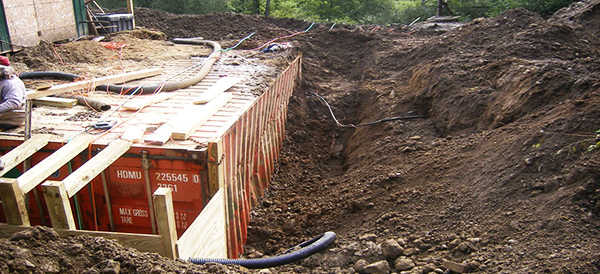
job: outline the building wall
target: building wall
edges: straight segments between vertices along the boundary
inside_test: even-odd
[[[74,12],[72,0],[3,0],[4,4],[6,18],[11,39],[12,44],[23,46],[34,46],[38,44],[40,40],[52,42],[77,37]]]

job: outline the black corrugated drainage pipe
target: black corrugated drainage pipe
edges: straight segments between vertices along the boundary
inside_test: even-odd
[[[207,45],[211,46],[213,50],[201,68],[199,73],[194,77],[180,81],[167,81],[158,85],[140,86],[112,85],[101,85],[96,87],[96,90],[104,91],[108,90],[112,92],[119,93],[126,91],[130,91],[126,94],[136,91],[135,94],[148,94],[153,93],[159,89],[163,92],[168,92],[189,87],[201,81],[210,71],[214,63],[220,58],[221,52],[221,48],[220,44],[214,41],[205,40],[201,40],[197,38],[177,38],[172,41],[178,44]]]
[[[329,231],[320,236],[314,238],[300,244],[296,247],[289,250],[292,250],[300,246],[301,248],[292,252],[272,257],[252,259],[221,259],[199,258],[191,258],[188,260],[192,263],[197,264],[214,263],[239,265],[248,268],[254,269],[259,268],[268,268],[288,264],[310,256],[315,253],[325,249],[330,244],[335,240],[336,236],[334,232]]]
[[[68,73],[61,72],[43,71],[36,71],[34,72],[24,72],[20,74],[19,73],[19,78],[24,79],[31,79],[46,78],[57,79],[62,80],[73,81],[79,78],[81,76],[77,75]]]

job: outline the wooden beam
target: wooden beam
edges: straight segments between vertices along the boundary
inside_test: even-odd
[[[33,99],[33,103],[34,105],[43,106],[49,106],[67,108],[71,108],[77,104],[77,100],[75,99],[68,98],[52,97],[43,97],[39,98]]]
[[[173,127],[170,123],[166,123],[162,125],[152,133],[147,136],[144,137],[144,142],[149,144],[156,145],[162,145],[169,141],[171,137],[173,131]]]
[[[221,93],[216,99],[205,105],[189,107],[186,111],[183,112],[170,122],[172,125],[172,132],[171,137],[176,140],[186,140],[192,132],[206,122],[211,117],[222,107],[227,104],[231,97],[231,93]]]
[[[42,184],[44,196],[53,228],[68,229],[76,229],[74,218],[71,209],[69,197],[62,181],[47,181]]]
[[[158,94],[135,97],[131,100],[127,101],[126,103],[122,105],[121,109],[129,111],[137,111],[146,107],[150,105],[158,103],[169,99],[177,95],[177,93],[160,93]]]
[[[160,255],[173,259],[178,259],[177,240],[177,236],[174,213],[172,195],[172,190],[169,188],[160,187],[153,193],[153,201],[155,210],[157,227],[158,227],[158,232],[161,237],[163,246],[163,251]]]
[[[212,197],[209,203],[205,206],[201,212],[177,242],[177,246],[180,258],[186,260],[190,258],[227,258],[227,244],[226,240],[225,209],[224,191],[222,188]]]
[[[33,93],[26,95],[27,99],[34,99],[81,89],[92,89],[100,85],[122,83],[157,75],[162,73],[162,70],[157,68],[151,68],[153,69],[148,69],[103,77],[80,81],[59,85],[57,85],[45,90],[39,90]]]
[[[0,176],[2,176],[27,159],[47,144],[50,138],[50,135],[34,135],[29,139],[10,151],[4,155],[0,157],[0,159],[4,165],[4,169],[0,171]]]
[[[219,167],[222,153],[219,149],[218,143],[214,142],[209,142],[207,149],[207,155],[208,159],[207,163],[208,175],[208,192],[209,192],[207,196],[210,197],[214,194],[219,190]]]
[[[128,11],[132,16],[132,26],[135,30],[136,25],[135,22],[134,5],[134,0],[127,0],[127,7]]]
[[[131,247],[143,252],[152,252],[161,254],[162,250],[162,239],[160,235],[131,233],[113,232],[97,231],[77,230],[54,229],[58,234],[63,237],[84,235],[92,237],[101,237],[116,240],[124,246]],[[27,229],[33,229],[30,227],[0,224],[0,237],[7,238],[13,234]]]
[[[205,104],[211,101],[216,98],[234,85],[240,82],[243,79],[236,77],[225,77],[218,79],[216,83],[209,88],[209,90],[205,92],[203,95],[192,100],[194,104]]]
[[[72,159],[87,147],[94,140],[95,136],[88,134],[80,134],[58,150],[50,155],[16,179],[23,193],[27,193],[42,182],[49,176]]]
[[[30,226],[29,218],[25,200],[24,194],[19,187],[17,181],[13,179],[2,178],[0,182],[0,198],[2,201],[4,208],[4,214],[6,218],[8,224],[15,225]]]
[[[63,180],[64,186],[69,198],[74,196],[79,191],[109,166],[125,153],[128,151],[132,144],[130,141],[118,140],[113,142],[112,142],[100,152],[91,159],[90,159],[83,165]]]

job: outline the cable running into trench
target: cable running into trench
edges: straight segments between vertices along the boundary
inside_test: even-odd
[[[331,105],[320,95],[312,91],[312,95],[317,97],[326,105],[332,118],[338,127],[347,128],[356,128],[360,127],[376,125],[381,123],[394,121],[401,120],[408,120],[413,119],[426,118],[425,116],[419,115],[400,116],[385,118],[371,122],[366,123],[354,124],[344,124],[340,123],[333,112]]]

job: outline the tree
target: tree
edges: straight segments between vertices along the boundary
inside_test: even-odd
[[[270,0],[266,0],[265,9],[265,16],[268,17],[270,16],[270,8],[271,2]]]

